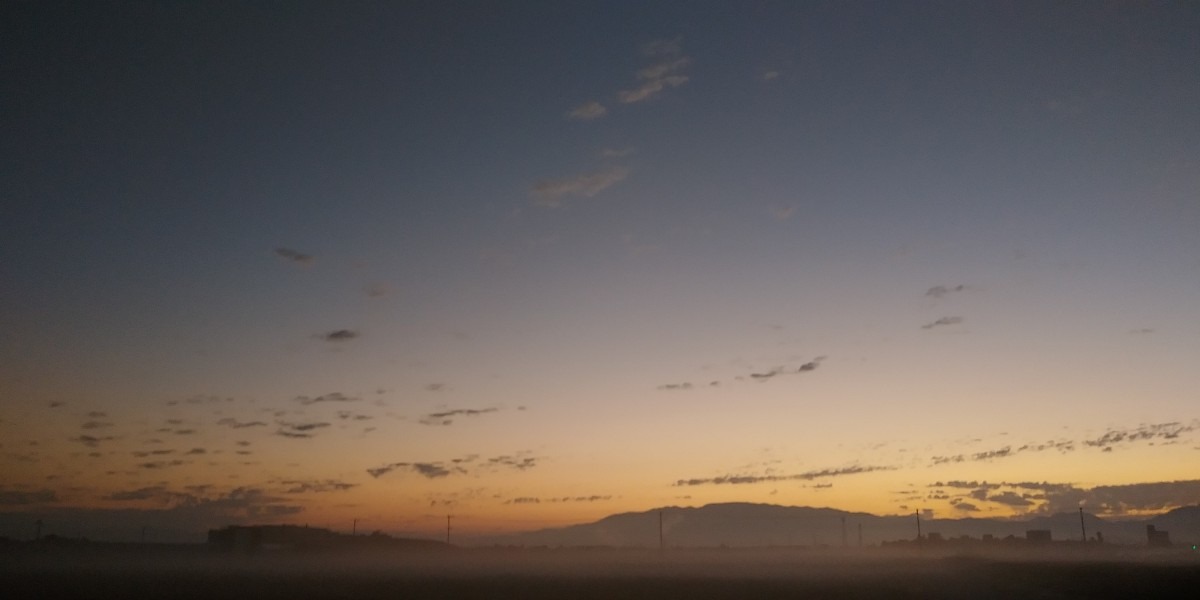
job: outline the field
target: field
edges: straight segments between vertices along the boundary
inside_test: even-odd
[[[275,599],[324,598],[482,599],[503,598],[682,598],[697,599],[768,598],[1079,598],[1192,597],[1200,587],[1200,560],[1187,553],[1119,559],[1031,559],[952,556],[816,555],[782,551],[696,552],[549,551],[496,553],[462,552],[441,556],[210,556],[129,554],[101,556],[51,554],[8,556],[0,568],[0,582],[7,598],[252,598]]]

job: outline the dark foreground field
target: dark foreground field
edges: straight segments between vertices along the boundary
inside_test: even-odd
[[[850,556],[833,557],[779,553],[697,553],[660,556],[650,553],[602,553],[490,554],[466,552],[438,557],[238,557],[129,555],[125,556],[7,556],[0,568],[0,598],[242,598],[265,599],[336,598],[458,599],[541,598],[713,599],[830,598],[898,599],[915,598],[1200,598],[1200,561],[1186,555],[1165,559],[1039,560],[970,557]]]

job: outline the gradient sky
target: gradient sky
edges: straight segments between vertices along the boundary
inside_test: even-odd
[[[1200,501],[1200,5],[1156,2],[549,2],[300,2],[103,3],[7,2],[3,8],[0,209],[0,511],[69,535],[133,534],[135,522],[183,529],[239,522],[287,522],[432,536],[452,513],[457,531],[479,534],[588,521],[614,512],[735,500],[821,506],[888,514],[929,508],[938,516],[1004,516],[1086,508],[1100,515],[1136,515]]]

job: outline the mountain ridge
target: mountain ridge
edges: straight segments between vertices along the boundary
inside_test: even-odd
[[[477,539],[477,543],[534,546],[583,546],[658,547],[660,517],[664,544],[674,547],[833,546],[860,544],[869,545],[916,538],[918,521],[914,515],[875,515],[832,508],[743,502],[710,503],[697,507],[669,506],[612,514],[592,522]],[[1084,512],[1082,531],[1079,513],[1062,513],[1002,519],[970,516],[959,518],[920,518],[922,535],[937,534],[945,538],[962,537],[1024,537],[1027,530],[1049,530],[1054,540],[1079,540],[1085,533],[1090,540],[1102,534],[1104,541],[1123,544],[1146,544],[1146,525],[1169,531],[1174,542],[1190,544],[1200,542],[1200,505],[1179,507],[1158,515],[1125,519],[1107,518]]]

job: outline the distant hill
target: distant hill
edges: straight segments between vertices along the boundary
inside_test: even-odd
[[[841,546],[844,542],[852,547],[858,544],[860,526],[863,543],[869,545],[917,537],[915,516],[882,516],[823,508],[746,503],[723,503],[696,507],[671,507],[612,515],[595,522],[475,540],[477,543],[534,546],[580,546],[657,547],[660,512],[665,543],[671,547]],[[1079,515],[1073,512],[1021,520],[974,518],[952,519],[921,519],[922,534],[936,533],[945,538],[964,536],[1024,537],[1028,529],[1050,530],[1054,540],[1079,540],[1081,535]],[[1147,519],[1133,520],[1104,519],[1085,512],[1084,519],[1089,539],[1100,532],[1108,543],[1145,544],[1147,523],[1169,532],[1174,543],[1200,543],[1200,506],[1189,506]]]
[[[232,551],[257,551],[268,548],[284,549],[307,552],[379,550],[402,551],[436,551],[450,549],[449,544],[432,540],[394,537],[378,532],[367,535],[350,535],[321,528],[313,528],[290,525],[261,525],[257,526],[230,526],[208,532],[208,545],[214,549]]]

